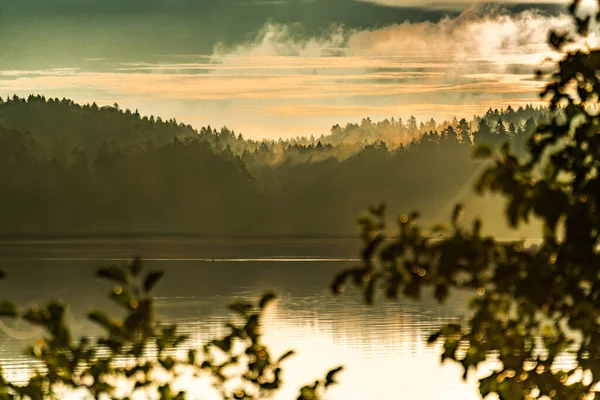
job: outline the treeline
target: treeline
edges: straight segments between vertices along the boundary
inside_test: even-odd
[[[149,116],[141,116],[138,111],[123,110],[117,105],[99,107],[96,103],[80,105],[68,99],[49,98],[39,95],[31,95],[27,98],[21,98],[15,95],[4,99],[0,97],[0,125],[5,127],[30,133],[40,148],[50,157],[64,157],[74,148],[94,152],[104,143],[115,141],[122,147],[130,147],[148,144],[157,145],[169,144],[176,138],[180,139],[196,136],[197,132],[191,126],[179,123],[174,119],[164,121],[159,117]]]
[[[469,122],[465,119],[446,121],[439,123],[432,119],[424,123],[411,116],[404,124],[402,118],[393,118],[375,122],[366,117],[359,123],[349,123],[342,127],[336,124],[327,135],[260,141],[248,140],[225,127],[218,131],[209,127],[200,129],[199,134],[211,142],[218,149],[229,149],[235,154],[240,156],[249,169],[253,170],[271,166],[312,163],[333,158],[341,161],[359,153],[368,146],[382,142],[391,151],[401,151],[411,147],[413,151],[417,151],[417,147],[445,142],[446,137],[463,144],[487,144],[494,147],[506,141],[519,150],[523,150],[527,139],[539,120],[544,118],[547,109],[529,105],[515,109],[509,106],[505,109],[489,109],[484,116],[474,116]]]
[[[68,100],[48,100],[39,95],[23,99],[16,97],[0,101],[0,214],[2,234],[86,234],[109,233],[184,234],[351,234],[355,232],[354,218],[369,204],[385,201],[396,206],[398,212],[418,208],[432,216],[448,205],[481,168],[471,157],[473,144],[486,143],[494,145],[508,140],[521,149],[545,110],[532,107],[490,111],[484,116],[439,123],[432,121],[419,124],[413,116],[404,123],[399,118],[374,123],[366,117],[360,124],[333,127],[330,134],[315,137],[257,141],[249,140],[227,128],[216,130],[209,127],[197,131],[174,120],[165,121],[113,106],[78,105]]]

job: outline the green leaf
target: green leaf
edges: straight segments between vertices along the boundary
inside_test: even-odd
[[[440,330],[432,334],[428,337],[427,342],[428,344],[432,344],[438,341],[442,334],[442,330]]]
[[[156,271],[149,273],[144,281],[143,286],[145,292],[147,293],[151,292],[156,285],[161,280],[164,275],[164,272],[160,271]]]
[[[341,366],[329,371],[326,376],[324,386],[326,388],[331,385],[337,383],[335,380],[335,376],[344,369],[342,368],[344,367]]]
[[[137,277],[141,272],[143,269],[143,263],[141,259],[142,258],[135,258],[131,263],[129,267],[130,272],[133,276]]]
[[[384,203],[383,203],[376,207],[370,207],[369,209],[369,213],[379,218],[381,218],[384,216],[386,208],[386,204]]]
[[[496,393],[497,389],[498,373],[494,373],[491,375],[481,380],[480,379],[480,384],[479,388],[480,392],[482,398],[485,398],[492,393]]]
[[[454,207],[451,219],[453,226],[456,226],[458,223],[459,219],[464,213],[464,208],[462,204],[458,204]]]
[[[448,286],[444,284],[437,284],[435,288],[435,294],[434,292],[435,299],[441,303],[442,303],[447,299],[448,295]]]
[[[292,350],[290,350],[280,357],[277,362],[278,364],[280,363],[286,359],[294,355],[296,353]]]
[[[277,298],[276,294],[272,292],[268,292],[262,297],[259,303],[259,307],[262,309],[266,308],[267,304],[268,305]]]
[[[299,400],[313,400],[315,397],[315,389],[311,387],[306,386],[301,389],[301,391],[300,396],[296,399]]]
[[[108,266],[104,267],[100,267],[97,271],[97,277],[105,279],[115,282],[123,284],[128,284],[128,279],[127,274],[124,269],[116,266]]]
[[[244,325],[244,330],[247,335],[253,340],[257,339],[258,334],[259,322],[259,316],[258,314],[254,314],[249,317],[245,326]]]
[[[195,365],[196,364],[197,354],[195,350],[192,349],[188,351],[188,364],[193,365]]]
[[[473,222],[473,234],[475,237],[479,237],[481,234],[482,223],[480,219],[478,218],[476,218]]]
[[[367,283],[367,285],[365,289],[364,290],[364,299],[366,304],[368,305],[372,305],[373,303],[374,298],[376,281],[377,281],[374,276],[372,276]]]
[[[251,310],[254,307],[250,303],[240,300],[229,305],[229,308],[233,311],[242,316],[245,316],[247,312]]]
[[[165,357],[164,359],[160,359],[159,362],[160,364],[165,370],[170,371],[172,370],[176,363],[174,359],[171,357]]]
[[[224,339],[220,340],[214,340],[213,343],[215,346],[224,352],[228,353],[231,349],[232,342],[230,337],[225,337]]]
[[[33,324],[44,325],[46,324],[47,320],[46,316],[43,314],[41,310],[36,307],[31,309],[27,310],[23,316],[23,319]]]
[[[111,329],[114,325],[113,323],[108,316],[104,313],[100,311],[96,311],[88,314],[88,319],[93,322],[100,325],[105,328],[107,329]]]

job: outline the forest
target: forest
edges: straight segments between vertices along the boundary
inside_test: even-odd
[[[466,119],[438,122],[396,117],[376,122],[366,117],[359,123],[333,126],[329,133],[318,136],[259,141],[247,139],[229,128],[214,129],[209,126],[198,130],[172,119],[167,120],[114,106],[80,105],[68,99],[50,99],[34,95],[24,98],[14,96],[0,100],[0,212],[2,235],[182,234],[186,235],[350,235],[356,232],[355,219],[366,205],[381,201],[394,205],[394,211],[418,208],[433,219],[445,214],[457,199],[468,203],[473,181],[483,166],[471,157],[475,145],[486,144],[495,147],[507,141],[523,157],[525,153],[525,143],[548,109],[530,106],[490,110],[484,115]],[[481,212],[484,206],[475,202],[474,211]]]
[[[264,258],[207,258],[136,258],[123,264],[102,265],[95,271],[109,295],[102,301],[93,287],[78,280],[91,264],[108,258],[66,258],[68,254],[94,253],[114,256],[130,246],[124,238],[4,240],[0,280],[10,276],[8,293],[40,299],[47,304],[18,306],[11,301],[0,301],[0,319],[3,341],[0,374],[0,400],[73,398],[182,400],[205,395],[203,381],[218,393],[216,399],[250,400],[294,397],[298,400],[420,398],[527,400],[576,400],[600,398],[600,119],[600,50],[596,42],[600,10],[581,0],[572,0],[567,11],[573,27],[550,29],[547,44],[561,56],[552,69],[538,69],[537,77],[548,81],[539,96],[548,106],[491,109],[483,115],[445,121],[394,118],[333,126],[329,132],[309,137],[254,141],[226,127],[201,129],[129,110],[37,96],[0,98],[0,212],[6,236],[28,235],[170,234],[277,235],[289,245],[286,235],[346,235],[358,230],[354,240],[305,240],[339,252],[338,242],[363,242],[357,259],[319,258],[343,266],[328,283],[329,291],[311,281],[334,271],[304,257],[296,267],[283,268],[285,254]],[[256,297],[252,282],[274,282],[283,295],[271,320],[268,309],[279,298],[273,290]],[[221,293],[212,282],[222,283],[239,298],[230,304],[228,317],[219,307]],[[287,361],[297,353],[277,343],[280,338],[311,354],[295,369]],[[527,233],[512,241],[498,231],[500,220],[513,229],[537,229],[537,237]],[[85,298],[94,303],[85,320],[95,328],[83,333],[76,311]],[[256,240],[240,240],[244,254],[277,240],[272,236]],[[187,241],[202,252],[227,238],[202,237]],[[170,295],[158,287],[166,271],[154,268],[168,263],[174,289]],[[12,341],[30,343],[19,358],[10,356]],[[147,249],[170,254],[160,244],[165,238],[150,237]],[[289,382],[303,384],[293,397],[284,394]],[[445,378],[458,379],[462,375],[464,392]],[[58,294],[68,293],[74,306],[71,310]],[[224,246],[218,251],[233,257],[233,247]],[[456,369],[435,369],[438,361]],[[176,239],[168,244],[178,248],[185,240]],[[350,390],[336,393],[338,383]],[[52,290],[51,274],[60,287]],[[210,330],[213,320],[223,329]],[[44,252],[61,257],[40,258]],[[23,323],[33,330],[22,333]],[[366,351],[353,353],[353,345]]]

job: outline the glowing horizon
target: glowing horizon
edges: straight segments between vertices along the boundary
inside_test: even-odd
[[[489,108],[505,108],[509,105],[541,104],[538,94],[544,83],[534,79],[534,70],[546,59],[553,56],[546,44],[549,27],[565,25],[567,18],[533,10],[513,12],[468,9],[462,12],[440,14],[429,22],[408,17],[401,22],[374,24],[353,28],[343,24],[334,24],[322,29],[319,34],[298,34],[298,23],[267,22],[241,39],[228,42],[217,37],[205,39],[210,46],[204,52],[180,51],[167,52],[167,47],[141,51],[129,57],[110,55],[111,48],[67,60],[41,62],[34,66],[0,57],[0,95],[4,97],[15,94],[24,97],[34,94],[71,99],[79,103],[113,104],[165,119],[173,118],[198,128],[209,125],[216,127],[226,126],[253,139],[304,136],[327,134],[333,125],[359,121],[366,117],[376,120],[414,115],[421,120],[433,118],[439,121],[482,114]],[[388,0],[406,6],[413,5],[409,0]]]

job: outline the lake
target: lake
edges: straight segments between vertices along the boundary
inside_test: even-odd
[[[343,296],[335,297],[329,293],[328,286],[336,272],[356,263],[362,243],[354,239],[245,238],[141,238],[105,239],[26,239],[0,240],[0,269],[7,273],[8,279],[0,283],[1,297],[13,300],[21,307],[59,298],[70,304],[70,317],[78,334],[89,334],[93,327],[85,321],[87,311],[107,304],[106,297],[112,289],[110,284],[94,277],[96,267],[101,264],[122,263],[134,256],[143,256],[147,270],[164,270],[167,274],[156,290],[158,312],[165,321],[178,323],[198,347],[221,330],[230,317],[226,304],[236,298],[256,298],[264,291],[273,289],[281,298],[267,313],[265,321],[265,340],[276,356],[292,348],[298,352],[284,366],[285,387],[276,399],[294,399],[299,387],[322,377],[332,367],[344,364],[345,370],[338,376],[341,383],[328,393],[331,400],[410,399],[420,400],[435,399],[478,399],[476,381],[462,382],[462,369],[452,364],[440,365],[439,348],[427,346],[426,338],[436,327],[466,314],[467,293],[455,294],[442,306],[427,298],[421,303],[404,300],[392,302],[381,300],[374,306],[365,306],[356,290],[348,290]],[[31,363],[21,354],[25,344],[34,342],[40,333],[21,322],[6,320],[0,322],[0,361],[8,378],[20,380],[30,371]],[[193,398],[216,399],[208,386],[196,386]]]

